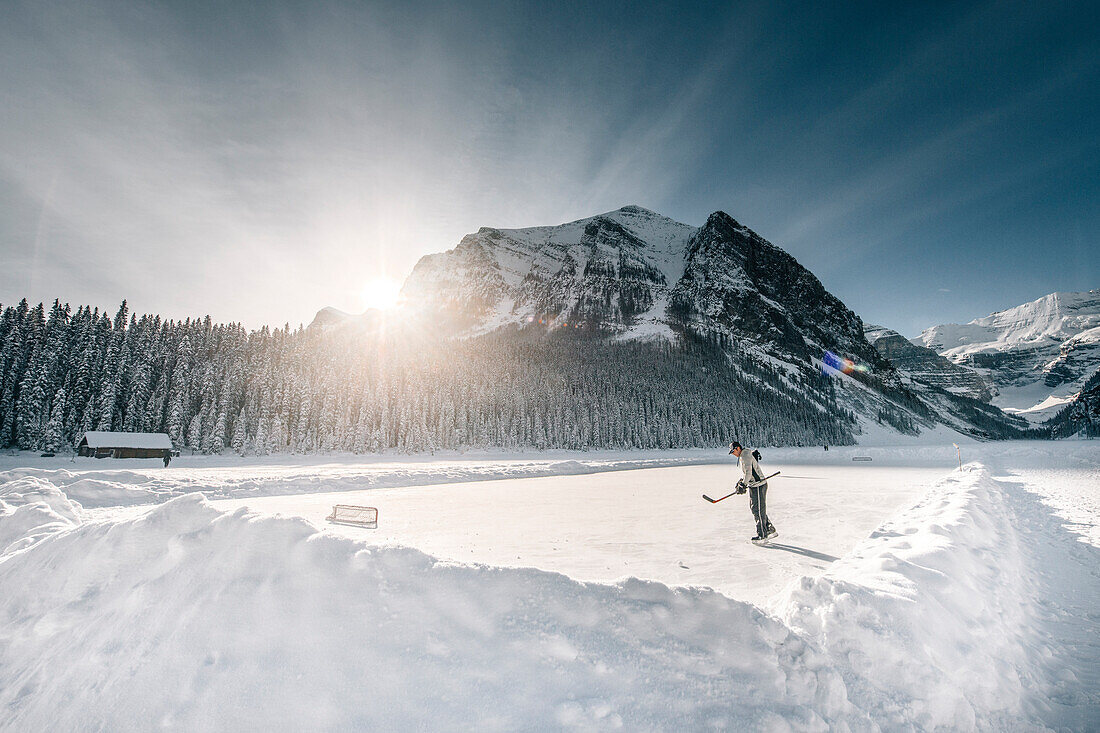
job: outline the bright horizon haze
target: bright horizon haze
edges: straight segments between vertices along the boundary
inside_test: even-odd
[[[370,282],[403,281],[421,255],[447,250],[480,227],[518,228],[569,222],[634,203],[695,227],[720,209],[794,256],[861,317],[911,336],[937,323],[963,322],[1055,292],[1100,288],[1100,40],[1100,13],[1088,4],[1004,2],[898,7],[873,3],[814,8],[792,3],[623,4],[274,2],[260,6],[204,3],[17,2],[0,14],[0,303],[65,300],[114,310],[124,297],[135,311],[243,322],[247,327],[307,323],[322,306],[362,312]]]

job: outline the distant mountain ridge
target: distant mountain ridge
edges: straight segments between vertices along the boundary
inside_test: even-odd
[[[973,432],[975,428],[990,435],[1007,430],[1025,431],[1029,427],[1025,419],[1004,412],[989,403],[992,386],[973,370],[953,363],[930,349],[912,343],[896,332],[880,326],[869,325],[864,329],[868,339],[880,353],[897,368],[908,388],[935,411],[939,420],[961,432]]]
[[[868,324],[865,328],[866,337],[880,353],[898,368],[918,380],[941,387],[948,391],[986,402],[992,398],[992,387],[984,378],[972,369],[958,365],[931,349],[912,342],[897,332],[882,326]]]
[[[309,327],[329,326],[341,324],[354,317],[353,315],[332,307],[323,307],[315,316]]]
[[[944,324],[925,329],[913,343],[932,349],[954,363],[974,370],[993,386],[992,403],[1004,409],[1022,414],[1037,422],[1051,416],[1054,411],[1071,401],[1100,366],[1100,289],[1083,292],[1055,292],[1033,301],[976,319],[966,324]]]

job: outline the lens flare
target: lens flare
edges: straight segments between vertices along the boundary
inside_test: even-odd
[[[851,375],[857,372],[863,373],[869,371],[869,367],[858,363],[851,359],[841,357],[830,351],[825,351],[822,357],[822,373],[828,376],[834,376],[839,373]]]

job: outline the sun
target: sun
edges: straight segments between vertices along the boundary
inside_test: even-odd
[[[378,277],[367,282],[362,291],[362,300],[365,308],[385,310],[395,307],[398,301],[401,285],[397,280],[387,277]]]

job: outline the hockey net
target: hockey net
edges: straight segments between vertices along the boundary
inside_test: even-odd
[[[332,513],[326,518],[328,522],[373,529],[377,528],[378,509],[374,507],[338,504],[333,507]]]

